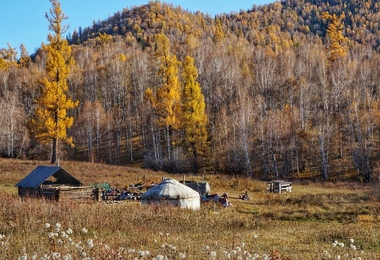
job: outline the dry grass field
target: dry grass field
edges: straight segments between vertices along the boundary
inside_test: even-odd
[[[380,259],[380,186],[345,183],[331,183],[293,182],[293,193],[273,194],[266,192],[266,182],[249,179],[207,174],[204,179],[210,184],[212,193],[228,193],[233,206],[225,208],[213,203],[203,203],[198,211],[186,210],[170,207],[143,206],[137,201],[123,201],[119,203],[90,202],[86,203],[60,203],[39,199],[20,199],[14,185],[39,165],[44,165],[48,162],[10,160],[0,159],[0,193],[1,201],[0,224],[0,259],[274,259]],[[85,184],[106,182],[118,188],[140,181],[145,178],[146,182],[159,181],[164,177],[183,178],[183,176],[167,174],[126,167],[74,162],[61,162],[61,166]],[[251,199],[248,202],[237,197],[247,191]],[[200,180],[202,176],[186,176],[186,180]]]

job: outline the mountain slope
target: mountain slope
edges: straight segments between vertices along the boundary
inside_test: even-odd
[[[171,39],[179,40],[185,35],[193,34],[197,37],[213,37],[218,21],[220,21],[224,34],[242,37],[255,44],[262,45],[268,44],[267,37],[272,38],[276,37],[283,39],[308,38],[312,37],[325,38],[327,23],[320,15],[325,12],[339,15],[344,12],[345,35],[352,41],[361,44],[369,45],[378,51],[380,42],[379,36],[380,4],[375,1],[362,1],[350,0],[346,1],[328,0],[287,0],[267,5],[254,7],[254,9],[235,13],[219,15],[213,18],[200,12],[192,13],[165,3],[153,2],[130,10],[126,9],[103,21],[94,22],[92,26],[74,32],[69,38],[70,43],[79,43],[96,37],[100,34],[132,36],[140,40],[143,45],[148,45],[153,35],[160,32],[171,35]]]

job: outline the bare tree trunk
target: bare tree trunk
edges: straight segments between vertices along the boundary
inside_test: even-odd
[[[126,143],[127,149],[127,151],[130,162],[132,162],[134,161],[133,154],[133,137],[132,120],[130,119],[128,119],[128,126],[126,130],[126,139],[127,145]]]
[[[88,160],[93,163],[94,162],[93,153],[93,142],[92,137],[93,139],[92,133],[92,129],[91,127],[87,126],[87,140],[88,156]]]
[[[248,176],[252,178],[253,176],[253,174],[251,162],[249,154],[248,144],[248,140],[246,135],[244,133],[243,140],[243,146],[244,156],[246,164],[246,168]]]
[[[326,142],[324,134],[320,134],[318,138],[320,150],[321,162],[321,170],[324,180],[327,180],[328,178],[329,171],[328,168],[329,162],[328,155],[328,151],[325,146],[326,146]]]
[[[167,157],[169,162],[172,162],[173,158],[172,154],[171,137],[171,130],[170,126],[167,126],[165,129],[166,137],[167,153]]]
[[[244,93],[239,92],[240,108],[237,116],[237,120],[236,124],[238,133],[240,133],[239,138],[240,143],[243,151],[243,153],[247,175],[252,178],[253,174],[250,156],[250,151],[249,153],[251,130],[250,132],[251,124],[250,126],[252,109],[251,105],[252,101],[248,96],[248,93]]]
[[[158,131],[155,133],[153,134],[157,135],[155,137],[155,144],[156,150],[155,150],[157,158],[156,160],[158,163],[159,170],[163,168],[163,148],[161,144],[161,131],[159,128]]]
[[[193,150],[193,157],[194,155],[193,160],[193,173],[196,174],[198,173],[198,158],[197,153],[194,147]]]
[[[57,138],[53,138],[52,143],[52,153],[51,162],[49,163],[54,164],[55,164],[56,160],[57,160],[58,148],[58,140]]]
[[[100,127],[101,129],[100,122],[100,110],[98,109],[97,108],[95,112],[96,114],[96,162],[99,162],[100,158],[100,150],[101,140]]]
[[[115,158],[115,162],[116,164],[120,164],[121,147],[121,130],[118,126],[116,130],[115,128]]]
[[[109,163],[111,164],[113,163],[112,146],[112,130],[109,119],[108,121],[107,127],[108,137],[108,149],[109,159]]]
[[[276,155],[274,149],[273,151],[273,147],[271,147],[270,151],[272,155],[272,158],[273,166],[276,178],[280,177],[279,176],[278,168],[277,163]]]

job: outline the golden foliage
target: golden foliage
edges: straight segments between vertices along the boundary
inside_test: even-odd
[[[217,18],[215,27],[214,32],[214,41],[215,43],[219,43],[225,39],[225,33],[224,33],[222,24],[220,20],[218,19]]]
[[[8,43],[8,49],[2,48],[4,49],[0,49],[0,70],[7,70],[11,68],[13,66],[17,66],[16,58],[17,54],[16,50]]]
[[[160,63],[159,76],[162,81],[162,85],[157,89],[155,98],[153,97],[150,89],[145,93],[159,116],[159,124],[162,126],[170,127],[177,130],[180,125],[181,110],[180,106],[181,92],[181,88],[178,77],[178,67],[180,63],[175,55],[171,54],[170,49],[170,40],[163,34],[158,34],[156,40],[156,57]]]
[[[333,61],[340,57],[342,57],[346,56],[348,49],[348,45],[347,47],[348,39],[343,35],[344,29],[344,25],[342,20],[346,17],[345,16],[343,12],[339,17],[335,14],[332,15],[327,12],[323,12],[321,17],[329,21],[328,29],[327,30],[327,34],[330,42],[328,47],[327,48],[328,51],[330,56],[329,58]]]
[[[186,56],[183,66],[183,71],[182,75],[184,80],[183,97],[183,103],[182,107],[183,113],[183,126],[185,134],[185,147],[196,156],[203,153],[206,148],[207,134],[206,123],[207,125],[207,116],[205,112],[205,104],[204,97],[201,91],[200,85],[197,81],[198,73],[192,57]]]
[[[31,131],[37,139],[43,143],[52,141],[55,149],[60,139],[74,147],[73,139],[67,135],[67,128],[73,126],[74,118],[67,115],[67,110],[74,108],[79,104],[73,101],[67,96],[68,88],[67,80],[70,73],[70,67],[74,61],[71,57],[71,48],[68,44],[67,40],[61,40],[60,36],[61,32],[61,23],[64,16],[61,12],[58,1],[52,1],[53,9],[52,17],[48,19],[50,22],[50,28],[56,35],[49,35],[50,44],[43,46],[43,50],[47,53],[46,68],[46,75],[40,82],[42,86],[41,91],[41,95],[36,102],[36,108],[34,112],[34,118],[30,121],[29,126]],[[52,163],[56,162],[54,156],[56,151],[53,151]]]

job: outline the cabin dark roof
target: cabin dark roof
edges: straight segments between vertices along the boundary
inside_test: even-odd
[[[45,182],[49,177],[53,176],[57,180],[51,184],[57,184],[75,186],[82,186],[82,183],[74,177],[69,173],[59,166],[39,166],[29,174],[23,179],[15,185],[16,187],[27,188],[36,188]]]

